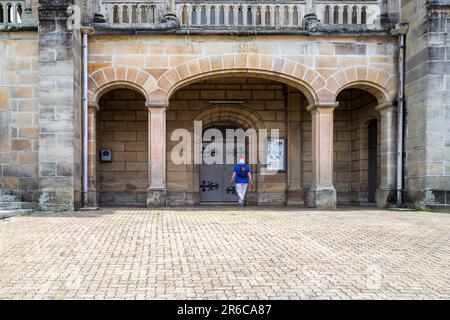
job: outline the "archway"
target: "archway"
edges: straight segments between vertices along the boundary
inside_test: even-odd
[[[369,204],[376,202],[376,192],[380,185],[380,161],[381,141],[380,137],[381,117],[376,108],[380,103],[373,94],[360,87],[351,87],[340,91],[337,97],[338,105],[334,112],[334,184],[337,194],[337,203],[342,204]]]
[[[277,173],[269,175],[262,174],[266,166],[259,162],[250,166],[256,183],[249,192],[247,200],[251,204],[285,204],[290,201],[303,201],[303,192],[301,188],[301,166],[299,145],[301,137],[300,120],[302,107],[305,111],[309,103],[305,95],[298,90],[283,83],[267,79],[251,77],[238,77],[232,76],[214,77],[191,83],[175,91],[172,95],[167,112],[167,135],[169,139],[174,131],[184,127],[194,134],[194,125],[195,121],[201,121],[203,128],[226,125],[244,130],[254,129],[257,134],[262,129],[279,129],[279,137],[285,144],[285,167]],[[168,141],[167,176],[167,194],[170,204],[197,204],[202,202],[201,190],[202,184],[200,164],[182,165],[174,165],[170,159],[170,151],[179,141]],[[191,159],[195,159],[195,142],[192,141],[192,155]],[[249,144],[247,136],[247,150],[253,152]],[[230,174],[225,173],[227,181],[231,178]],[[297,192],[295,197],[288,196]],[[223,176],[218,180],[225,181]],[[246,159],[250,158],[249,152]],[[257,149],[256,154],[261,150]]]
[[[94,131],[96,141],[92,141],[91,149],[95,149],[96,159],[95,181],[94,185],[98,196],[98,203],[103,206],[145,206],[147,197],[148,179],[148,112],[145,105],[146,99],[139,91],[131,89],[127,87],[115,87],[104,92],[99,98]]]

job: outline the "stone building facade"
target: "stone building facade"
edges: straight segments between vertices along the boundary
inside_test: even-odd
[[[295,205],[333,209],[340,205],[375,205],[384,207],[397,204],[412,207],[444,207],[450,203],[450,124],[449,101],[450,52],[446,43],[450,6],[443,1],[401,1],[379,0],[343,1],[320,0],[294,1],[184,1],[46,0],[6,1],[0,0],[0,189],[31,207],[43,210],[72,210],[84,206],[132,205],[163,206],[226,202],[230,200],[227,168],[195,163],[176,164],[171,153],[179,141],[172,138],[179,128],[194,134],[195,123],[202,121],[203,128],[256,130],[277,129],[285,147],[285,168],[267,176],[265,163],[251,164],[256,182],[249,191],[248,203],[260,205]],[[195,159],[202,151],[202,143],[193,139],[189,157]],[[113,156],[107,162],[101,155],[105,151]]]

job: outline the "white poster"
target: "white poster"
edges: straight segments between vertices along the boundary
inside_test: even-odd
[[[267,165],[266,167],[268,171],[285,171],[285,143],[284,139],[267,139]]]

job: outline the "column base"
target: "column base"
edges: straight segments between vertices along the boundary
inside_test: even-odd
[[[323,188],[310,190],[308,193],[307,202],[308,207],[322,209],[336,209],[336,190],[332,187],[327,188]]]
[[[396,202],[396,189],[377,189],[376,194],[376,203],[378,208],[385,208],[390,204],[395,204]]]
[[[303,190],[288,190],[287,195],[287,204],[288,206],[293,205],[304,205],[305,201],[305,194]]]
[[[154,208],[163,207],[167,206],[167,197],[166,190],[164,189],[153,189],[149,188],[147,192],[147,208]]]

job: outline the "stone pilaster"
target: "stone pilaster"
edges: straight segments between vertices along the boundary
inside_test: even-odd
[[[380,155],[380,179],[379,188],[377,189],[376,200],[378,207],[385,207],[390,203],[395,203],[396,197],[396,187],[397,167],[396,163],[397,157],[397,108],[389,103],[385,103],[376,107],[376,109],[381,115],[381,137],[380,146],[381,150]]]
[[[98,201],[99,197],[97,187],[97,138],[96,134],[97,130],[96,125],[99,108],[96,104],[89,106],[88,129],[88,190],[88,194],[89,206],[96,207],[99,205]]]
[[[147,200],[147,207],[161,207],[167,205],[166,192],[166,109],[169,104],[156,104],[148,103],[148,124],[149,162],[149,184]]]
[[[301,170],[302,166],[301,159],[301,117],[300,119],[301,94],[297,91],[292,91],[288,93],[288,122],[287,133],[288,157],[287,162],[288,168],[287,172],[288,176],[287,205],[304,205],[304,192],[301,183]]]
[[[313,176],[312,186],[308,196],[308,206],[323,209],[331,209],[336,208],[336,191],[333,185],[333,111],[338,103],[322,103],[309,106],[308,109],[312,115],[312,154]]]
[[[73,210],[80,206],[81,202],[81,70],[81,57],[80,32],[75,28],[69,29],[67,8],[71,5],[75,4],[75,0],[41,0],[39,10],[39,156],[39,183],[40,195],[39,202],[41,210]]]

